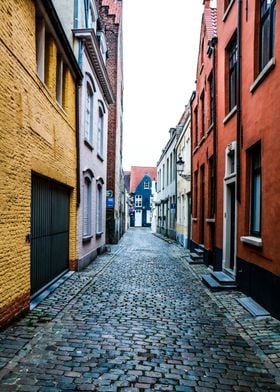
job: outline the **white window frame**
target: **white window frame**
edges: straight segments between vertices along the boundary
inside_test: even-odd
[[[145,180],[147,181],[144,181],[144,189],[150,189],[150,186],[149,181]]]
[[[104,111],[101,105],[99,105],[98,114],[98,128],[97,133],[98,131],[97,138],[97,144],[98,148],[97,152],[102,159],[104,155],[104,120],[105,122],[104,115]]]
[[[45,44],[46,30],[46,26],[45,22],[43,18],[39,13],[36,17],[36,52],[37,72],[39,77],[44,84],[45,81]]]
[[[98,15],[97,9],[96,5],[95,0],[89,0],[88,10],[87,21],[87,27],[93,29],[96,31]]]
[[[84,179],[83,196],[83,238],[86,239],[91,237],[92,235],[92,182],[90,177],[85,175]]]
[[[93,125],[94,97],[94,89],[90,82],[88,80],[86,83],[86,91],[85,106],[84,135],[85,141],[87,141],[92,147],[93,141]]]
[[[103,188],[101,183],[99,182],[98,181],[96,188],[96,234],[99,235],[103,233]]]
[[[142,195],[135,195],[135,207],[138,208],[142,207]]]

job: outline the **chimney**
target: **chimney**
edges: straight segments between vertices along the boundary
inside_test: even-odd
[[[210,6],[211,0],[203,0],[204,9],[205,8],[210,8]]]

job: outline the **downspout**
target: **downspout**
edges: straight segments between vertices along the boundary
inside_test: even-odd
[[[190,208],[191,220],[190,218],[191,224],[190,233],[191,233],[190,237],[192,237],[192,215],[193,197],[193,152],[192,147],[193,123],[193,102],[196,96],[196,92],[194,90],[189,101],[190,110],[191,132],[191,157],[190,161],[191,169],[190,167],[191,173],[191,197]],[[189,238],[189,247],[191,250],[191,244],[192,238]]]
[[[237,62],[237,121],[236,140],[237,142],[236,161],[237,180],[236,185],[237,189],[236,190],[236,197],[238,202],[240,202],[241,196],[240,186],[241,166],[241,157],[240,159],[241,151],[241,131],[242,133],[241,126],[241,47],[242,25],[242,0],[238,0],[238,11],[237,34],[238,55]]]
[[[213,83],[214,89],[213,110],[213,156],[214,178],[214,213],[216,213],[217,205],[217,188],[216,184],[217,178],[217,117],[216,110],[217,106],[216,91],[217,93],[216,84],[217,83],[216,76],[216,51],[217,37],[213,38],[211,43],[212,47],[213,59]]]
[[[76,149],[77,159],[76,176],[77,184],[76,182],[77,195],[76,202],[77,208],[79,207],[81,199],[80,184],[80,99],[79,97],[81,85],[81,81],[78,81],[76,91],[75,97],[76,105]]]
[[[74,29],[77,29],[78,27],[78,0],[75,0],[74,3]]]
[[[213,69],[212,73],[214,94],[213,101],[213,160],[214,182],[214,209],[214,214],[216,217],[217,205],[217,115],[216,111],[217,105],[217,99],[216,94],[217,90],[216,86],[217,82],[216,77],[216,51],[217,37],[213,37],[211,41],[211,46],[213,58]],[[213,261],[215,264],[216,256],[215,252],[216,236],[216,225],[214,225],[213,232]]]

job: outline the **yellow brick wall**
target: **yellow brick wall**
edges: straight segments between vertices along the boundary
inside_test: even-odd
[[[56,89],[53,78],[51,86],[48,90],[37,76],[35,30],[35,9],[32,0],[1,0],[0,5],[0,124],[0,306],[0,326],[1,324],[1,310],[5,308],[24,295],[29,294],[30,286],[30,244],[24,240],[26,235],[30,231],[31,195],[31,175],[32,171],[39,173],[73,188],[70,199],[70,260],[76,260],[76,152],[75,119],[75,82],[70,72],[67,73],[66,109],[62,110],[56,102],[55,93]],[[56,48],[55,43],[52,48],[51,64],[54,73],[56,64]]]

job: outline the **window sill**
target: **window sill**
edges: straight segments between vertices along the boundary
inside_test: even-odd
[[[93,237],[94,236],[90,235],[88,236],[84,236],[82,240],[84,242],[82,243],[90,242]]]
[[[262,82],[275,66],[276,62],[275,57],[274,57],[269,60],[269,61],[257,77],[253,83],[250,88],[250,92],[253,93],[256,89]]]
[[[212,131],[214,127],[214,123],[212,122],[207,131],[207,135]]]
[[[237,105],[235,105],[231,111],[227,114],[223,121],[224,125],[225,124],[234,116],[237,111]]]
[[[233,5],[235,0],[231,0],[225,11],[225,12],[223,16],[222,21],[225,22],[228,16]]]
[[[102,232],[97,232],[96,234],[96,238],[101,238],[103,234],[103,230]]]
[[[215,223],[215,218],[206,218],[206,222],[209,223]]]
[[[192,218],[193,223],[194,222],[197,222],[199,220],[196,218]]]
[[[97,155],[98,159],[102,162],[104,161],[104,159],[98,152]]]
[[[84,139],[84,142],[87,147],[92,151],[94,150],[94,148],[90,142],[91,141],[89,141],[86,139]]]
[[[67,114],[61,103],[60,103],[57,101],[56,100],[57,105],[61,111],[62,111],[65,116],[67,116]]]
[[[207,136],[203,135],[199,143],[199,147],[203,144],[206,138],[206,137]]]
[[[199,147],[197,146],[196,146],[193,151],[193,154],[195,154]]]
[[[263,246],[262,239],[258,237],[250,236],[243,236],[241,237],[240,238],[241,242],[258,247],[262,247]]]

